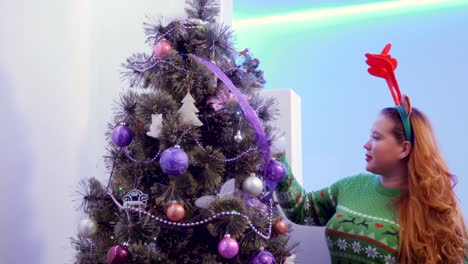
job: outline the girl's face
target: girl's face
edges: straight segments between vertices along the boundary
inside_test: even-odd
[[[380,175],[384,175],[396,167],[400,165],[401,161],[409,154],[405,150],[404,144],[398,142],[392,132],[394,125],[393,121],[389,118],[381,114],[374,123],[371,132],[370,139],[363,145],[366,150],[366,170],[372,173]]]

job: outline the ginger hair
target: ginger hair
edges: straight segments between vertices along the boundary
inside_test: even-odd
[[[399,263],[462,263],[467,251],[467,232],[463,216],[453,189],[456,183],[456,179],[449,171],[448,167],[441,154],[436,141],[431,124],[424,114],[417,109],[413,108],[410,117],[413,133],[413,139],[411,152],[406,158],[408,170],[407,187],[402,192],[395,202],[399,225]],[[406,139],[399,114],[395,108],[386,108],[381,111],[383,115],[393,120],[395,124],[392,133],[400,144]]]

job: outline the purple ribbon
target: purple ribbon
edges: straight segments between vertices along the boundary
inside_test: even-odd
[[[204,59],[192,54],[188,55],[193,58],[199,62],[207,67],[214,75],[222,81],[225,85],[234,95],[237,99],[240,106],[244,114],[246,119],[251,125],[255,132],[255,141],[263,153],[264,165],[264,173],[268,172],[267,171],[267,167],[269,163],[270,159],[270,152],[268,143],[265,132],[263,128],[257,115],[250,105],[245,97],[236,87],[232,82],[220,68],[216,65],[208,60]],[[270,182],[267,178],[267,186],[272,192],[277,184]]]

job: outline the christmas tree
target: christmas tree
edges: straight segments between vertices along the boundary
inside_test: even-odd
[[[219,12],[219,3],[211,0],[192,0],[186,4],[187,19],[173,21],[166,25],[159,22],[145,24],[145,32],[153,52],[135,54],[126,59],[124,76],[129,79],[130,87],[121,96],[107,134],[110,146],[105,157],[110,179],[104,183],[94,178],[82,181],[80,188],[82,199],[81,208],[84,213],[78,228],[78,236],[71,240],[77,251],[76,263],[283,263],[291,254],[288,226],[279,216],[272,198],[276,183],[286,175],[285,165],[274,159],[269,147],[279,136],[280,131],[271,125],[277,113],[275,100],[257,95],[264,85],[263,72],[258,68],[259,60],[253,57],[247,49],[237,53],[233,46],[233,33],[229,27],[216,23],[215,18]]]

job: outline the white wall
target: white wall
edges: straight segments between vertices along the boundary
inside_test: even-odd
[[[1,263],[59,263],[70,262],[71,248],[68,237],[72,236],[76,228],[77,217],[72,205],[72,193],[81,174],[79,160],[81,149],[86,146],[83,137],[88,133],[87,122],[89,107],[89,55],[88,22],[89,2],[85,0],[67,1],[0,1],[1,14],[0,19],[0,94],[1,126],[0,139],[1,151],[0,173],[2,180],[0,187],[2,204],[7,206],[0,219],[0,232],[2,236],[0,247]]]

